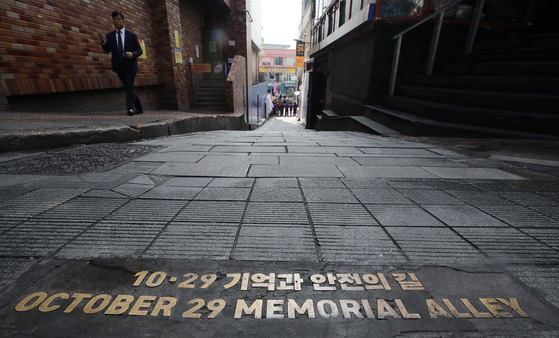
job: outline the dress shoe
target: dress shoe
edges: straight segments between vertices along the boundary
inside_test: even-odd
[[[132,109],[128,109],[127,114],[131,116],[134,115],[134,110]]]
[[[134,113],[136,114],[143,114],[143,110],[139,110]]]

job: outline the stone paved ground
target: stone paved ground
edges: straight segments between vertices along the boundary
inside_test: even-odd
[[[482,266],[504,274],[548,308],[542,312],[551,314],[559,304],[559,179],[555,176],[533,171],[513,163],[468,157],[435,145],[353,132],[318,132],[306,130],[289,118],[276,118],[255,131],[215,131],[163,138],[128,144],[108,144],[67,149],[61,152],[18,155],[5,154],[0,170],[0,294],[4,294],[0,309],[7,311],[14,301],[20,301],[24,290],[18,293],[18,279],[50,260],[84,261],[102,259],[161,261],[170,260],[225,262],[244,264],[318,264],[322,266],[443,267],[459,270]],[[483,335],[484,329],[493,330],[488,323],[457,331]],[[336,327],[322,333],[344,335],[364,335],[367,331],[352,332]],[[18,326],[3,325],[0,320],[0,332],[14,334]],[[537,329],[551,336],[556,329],[540,323]],[[266,335],[257,328],[252,328],[251,334]],[[481,289],[492,282],[479,280]],[[299,333],[313,334],[301,326]]]

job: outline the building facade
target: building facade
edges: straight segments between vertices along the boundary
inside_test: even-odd
[[[403,102],[387,97],[391,80],[396,41],[393,37],[454,1],[445,0],[315,0],[303,1],[312,17],[312,30],[309,37],[302,29],[300,39],[310,43],[308,75],[309,83],[306,93],[307,127],[315,129],[317,120],[325,109],[341,116],[359,115],[371,116],[369,106],[392,104],[391,111],[401,109]],[[490,0],[464,0],[444,12],[435,61],[435,74],[449,71],[444,67],[462,59],[468,62],[463,69],[473,71],[472,63],[481,66],[482,62],[464,56],[465,45],[471,31],[475,10],[480,7],[480,23],[477,27],[476,46],[487,45],[494,48],[493,41],[512,39],[537,33],[559,34],[557,13],[559,2],[544,0],[524,0],[512,1]],[[424,75],[437,20],[433,18],[404,37],[399,62],[396,83],[414,85],[415,77]],[[524,66],[513,68],[506,75],[513,77],[555,77],[544,83],[556,84],[556,60],[552,53],[540,54],[529,67],[542,73],[521,73]],[[497,54],[476,56],[489,58],[486,62],[496,63],[482,73],[470,74],[486,81],[511,62],[516,62],[520,65],[528,61],[519,54],[516,60],[511,52],[505,56]],[[454,113],[441,111],[440,117],[450,124],[459,122],[450,118]],[[498,113],[502,116],[521,115],[512,108]],[[463,114],[460,123],[475,123],[476,117],[467,117]],[[427,99],[407,99],[408,105],[414,108],[409,102],[421,103]],[[485,107],[477,107],[482,114],[494,113]],[[546,91],[548,86],[534,88],[536,94]],[[429,114],[433,108],[426,105],[424,111],[416,114]],[[396,96],[403,95],[404,91],[396,87]],[[449,98],[445,104],[454,104],[456,100]],[[502,117],[486,124],[498,124]],[[547,41],[554,45],[553,37],[547,36]],[[526,115],[537,108],[527,108]],[[500,91],[501,85],[496,85],[494,91]],[[478,87],[469,87],[469,90],[479,91]],[[446,85],[441,84],[440,92],[444,90]],[[464,88],[455,88],[456,93]],[[512,47],[504,45],[503,50]],[[431,101],[440,99],[434,96]],[[302,22],[309,22],[304,17]],[[302,24],[303,30],[308,25]],[[393,117],[399,112],[392,112]],[[523,123],[518,123],[520,130]]]
[[[298,48],[303,48],[303,64],[297,67],[297,76],[299,80],[297,87],[297,91],[300,95],[298,96],[299,116],[299,120],[302,124],[306,123],[308,103],[309,73],[307,68],[312,64],[310,60],[310,49],[311,45],[310,41],[312,34],[314,23],[314,19],[316,16],[316,2],[312,0],[301,0],[302,12],[301,10],[302,15],[301,22],[299,26],[299,31]],[[298,49],[297,52],[301,52]]]
[[[260,57],[260,72],[264,75],[264,79],[268,84],[268,88],[275,96],[282,95],[293,96],[295,91],[295,85],[297,81],[297,76],[295,62],[296,58],[295,49],[290,49],[290,45],[267,44],[263,44],[263,51]]]
[[[123,110],[123,89],[117,75],[111,71],[110,56],[101,50],[99,35],[114,30],[110,14],[117,9],[124,14],[127,28],[137,34],[145,54],[139,59],[140,70],[134,83],[146,109],[172,109],[187,111],[194,109],[197,90],[207,81],[226,81],[235,59],[245,75],[241,77],[245,89],[228,95],[246,95],[247,90],[257,78],[260,34],[260,0],[141,0],[116,3],[108,0],[91,1],[85,0],[20,0],[0,2],[0,111],[66,111],[77,112]],[[230,102],[227,109],[234,110]],[[247,98],[237,97],[241,101]]]

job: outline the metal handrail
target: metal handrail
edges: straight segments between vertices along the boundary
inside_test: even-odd
[[[435,57],[437,51],[440,34],[445,12],[450,8],[456,6],[464,0],[455,0],[408,28],[392,37],[392,39],[397,39],[395,47],[394,55],[389,88],[389,95],[393,97],[395,90],[395,86],[402,41],[403,35],[435,17],[438,16],[434,30],[425,75],[431,75],[433,70]],[[472,20],[472,27],[471,25],[465,51],[467,55],[471,52],[480,20],[485,0],[478,0],[476,6]]]
[[[459,4],[461,2],[465,0],[455,0],[447,5],[428,16],[420,21],[401,32],[392,37],[392,39],[395,39],[403,35],[419,26],[428,21],[434,17],[445,11],[449,8]]]

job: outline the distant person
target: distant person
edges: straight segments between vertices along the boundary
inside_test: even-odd
[[[271,116],[273,109],[274,111],[274,104],[272,100],[272,95],[270,89],[265,99],[266,111],[266,119],[270,114]]]
[[[143,110],[141,103],[135,90],[134,83],[136,74],[139,70],[137,59],[143,53],[136,34],[131,31],[125,29],[125,20],[123,15],[119,10],[112,12],[112,19],[116,30],[104,35],[99,33],[103,49],[106,53],[111,52],[112,70],[117,73],[126,90],[126,111],[128,115],[141,114]]]

